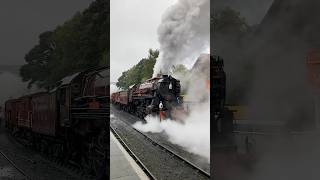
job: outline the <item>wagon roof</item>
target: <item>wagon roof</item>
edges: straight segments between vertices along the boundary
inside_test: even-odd
[[[66,85],[71,83],[73,79],[79,75],[81,73],[79,72],[74,74],[73,74],[62,79],[61,78],[61,82],[62,82],[60,86],[62,85]]]
[[[160,77],[154,77],[149,79],[148,79],[144,82],[155,81],[153,80],[163,79]]]
[[[122,92],[127,92],[127,90],[121,90],[117,91],[111,94],[121,93]]]

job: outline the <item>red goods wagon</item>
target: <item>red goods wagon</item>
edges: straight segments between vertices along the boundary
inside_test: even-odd
[[[17,99],[14,99],[6,101],[5,106],[5,112],[6,126],[11,129],[12,129],[12,128],[17,126],[17,120],[18,114],[16,106],[18,101]]]
[[[320,93],[320,49],[313,49],[315,50],[310,50],[307,56],[307,64],[308,74],[309,80],[314,90],[318,93]]]
[[[18,120],[20,116],[19,105],[21,100],[19,99],[14,99],[6,102],[5,108],[6,114],[6,123],[7,127],[8,127],[13,130],[13,129],[18,127]]]
[[[116,103],[119,95],[119,92],[114,92],[116,93],[112,93],[111,97],[111,101],[114,103]]]
[[[120,91],[118,92],[112,93],[111,97],[111,101],[114,103],[116,103],[126,105],[128,104],[128,91]]]
[[[114,92],[116,93],[112,93],[111,96],[111,101],[114,103],[118,102],[117,101],[118,95],[119,97],[119,92]]]
[[[118,102],[121,104],[127,105],[128,103],[128,91],[120,91],[119,93]]]
[[[40,93],[32,96],[33,114],[32,131],[37,133],[54,136],[56,135],[57,125],[57,113],[55,93]]]
[[[32,109],[31,100],[31,96],[25,96],[20,98],[19,99],[19,103],[17,104],[19,112],[18,121],[18,123],[17,121],[19,127],[27,128],[31,128],[32,126]]]

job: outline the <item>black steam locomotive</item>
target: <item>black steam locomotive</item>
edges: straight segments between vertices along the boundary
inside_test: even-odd
[[[129,90],[112,93],[111,98],[112,103],[119,107],[119,108],[134,114],[143,119],[147,114],[158,114],[161,110],[166,118],[175,119],[181,119],[184,113],[182,104],[183,100],[180,94],[181,90],[180,81],[176,79],[171,76],[165,75],[160,76],[149,79],[142,83],[136,84],[127,89]]]
[[[102,67],[100,68],[92,69],[74,74],[61,80],[53,90],[45,92],[40,92],[9,100],[5,104],[5,116],[7,129],[16,137],[25,139],[27,145],[31,146],[35,149],[48,155],[65,162],[75,164],[89,173],[97,175],[106,173],[106,161],[108,134],[107,118],[109,117],[109,67]]]

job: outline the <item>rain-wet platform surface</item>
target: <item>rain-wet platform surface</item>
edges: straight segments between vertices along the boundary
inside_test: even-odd
[[[133,180],[148,179],[141,169],[134,161],[111,132],[110,133],[110,179],[113,180]]]

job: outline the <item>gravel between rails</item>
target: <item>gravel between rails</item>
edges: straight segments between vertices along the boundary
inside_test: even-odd
[[[157,179],[171,180],[177,180],[181,179],[186,180],[197,180],[208,179],[208,178],[194,170],[190,165],[186,164],[182,161],[177,159],[153,144],[149,141],[145,139],[145,137],[136,131],[129,125],[115,118],[110,118],[110,127],[111,125],[135,154],[153,174]]]
[[[161,145],[174,152],[180,156],[191,162],[205,171],[210,173],[210,162],[205,158],[195,154],[189,152],[185,150],[180,146],[169,142],[168,137],[165,133],[143,133],[145,134],[150,138]],[[138,121],[143,121],[143,120],[135,116],[125,112],[118,110],[111,106],[111,113],[113,113],[116,117],[129,124],[132,125]]]
[[[36,152],[26,147],[19,143],[12,137],[6,131],[4,127],[0,127],[0,151],[1,151],[21,169],[33,180],[87,180],[88,178],[81,175],[78,170],[72,169],[66,166],[59,163],[56,163],[48,159]],[[2,178],[0,175],[0,179],[6,179]],[[17,180],[21,179],[16,178]]]
[[[27,175],[26,175],[24,171],[23,171],[18,167],[14,164],[14,162],[8,158],[7,157],[3,152],[0,152],[0,179],[7,179],[24,180],[31,180],[31,178]]]

